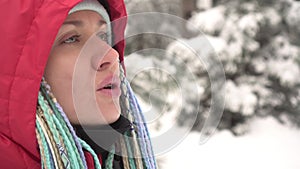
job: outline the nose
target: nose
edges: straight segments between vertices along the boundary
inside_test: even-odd
[[[100,61],[98,65],[99,65],[97,69],[97,71],[103,71],[109,69],[111,69],[117,65],[119,56],[118,52],[114,49],[110,47],[107,52],[103,57],[103,59],[100,59]]]
[[[103,71],[108,70],[114,69],[117,65],[118,66],[119,55],[117,51],[113,48],[108,45],[105,45],[105,48],[102,44],[101,46],[102,46],[100,50],[101,50],[92,60],[93,63],[92,64],[95,70],[99,72]],[[113,71],[115,70],[111,70]]]

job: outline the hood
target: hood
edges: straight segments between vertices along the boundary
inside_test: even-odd
[[[5,164],[14,164],[17,160],[22,167],[29,166],[36,161],[40,161],[35,132],[35,124],[36,104],[40,83],[52,44],[61,25],[67,16],[69,10],[82,0],[1,0],[0,5],[0,18],[2,22],[0,26],[0,32],[1,36],[0,43],[1,48],[0,55],[0,123],[0,162],[4,168],[10,168],[13,166],[5,166]],[[124,45],[124,31],[126,23],[126,19],[121,20],[123,21],[112,25],[116,43],[114,47],[119,53],[121,62],[123,61]],[[109,12],[110,18],[113,21],[119,18],[126,16],[125,6],[123,0],[108,0],[104,5]]]

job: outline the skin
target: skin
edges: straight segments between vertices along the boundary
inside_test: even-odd
[[[110,47],[105,40],[106,24],[103,18],[97,12],[85,10],[73,13],[68,16],[59,30],[51,50],[45,70],[44,75],[45,79],[50,86],[53,93],[65,112],[72,124],[95,125],[109,124],[117,120],[120,116],[119,95],[120,91],[119,86],[115,86],[114,93],[108,90],[103,90],[99,91],[99,84],[103,84],[105,80],[112,76],[115,81],[119,75],[119,64],[118,60],[119,56],[117,51]],[[77,85],[81,83],[83,87],[73,87]],[[84,45],[88,42],[87,46]]]

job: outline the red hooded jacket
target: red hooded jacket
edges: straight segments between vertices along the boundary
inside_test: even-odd
[[[57,33],[61,25],[67,16],[69,10],[82,0],[1,0],[0,5],[0,18],[1,22],[0,27],[0,44],[1,48],[0,53],[0,168],[3,169],[41,168],[41,163],[35,131],[35,120],[37,98],[41,80],[48,57],[48,56]],[[122,17],[126,16],[125,6],[123,0],[107,0],[109,14],[112,21]],[[113,25],[113,30],[115,38],[119,41],[114,47],[119,53],[121,62],[123,61],[124,43],[123,37],[126,21],[118,22],[118,25]],[[93,162],[91,156],[87,154],[86,158],[89,166],[93,166]]]

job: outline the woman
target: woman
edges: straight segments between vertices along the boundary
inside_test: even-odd
[[[2,23],[0,29],[2,36],[0,43],[2,47],[1,53],[0,90],[0,156],[1,168],[118,168],[155,168],[156,166],[149,141],[149,136],[137,103],[123,74],[123,67],[119,66],[123,59],[124,41],[122,40],[125,26],[124,19],[110,26],[109,20],[113,21],[126,16],[124,2],[117,0],[99,1],[93,0],[86,0],[82,2],[78,0],[62,1],[51,0],[37,1],[20,1],[4,1],[0,3]],[[81,81],[76,79],[76,70],[81,70],[79,65],[85,61],[89,62],[86,72],[93,72],[87,90],[93,91],[91,95],[85,95],[81,98],[74,96],[79,88],[73,87]],[[94,99],[97,107],[89,106],[90,102],[85,102],[85,99]],[[85,44],[91,42],[92,48]],[[93,56],[93,52],[99,54]],[[86,93],[81,90],[79,93]]]

